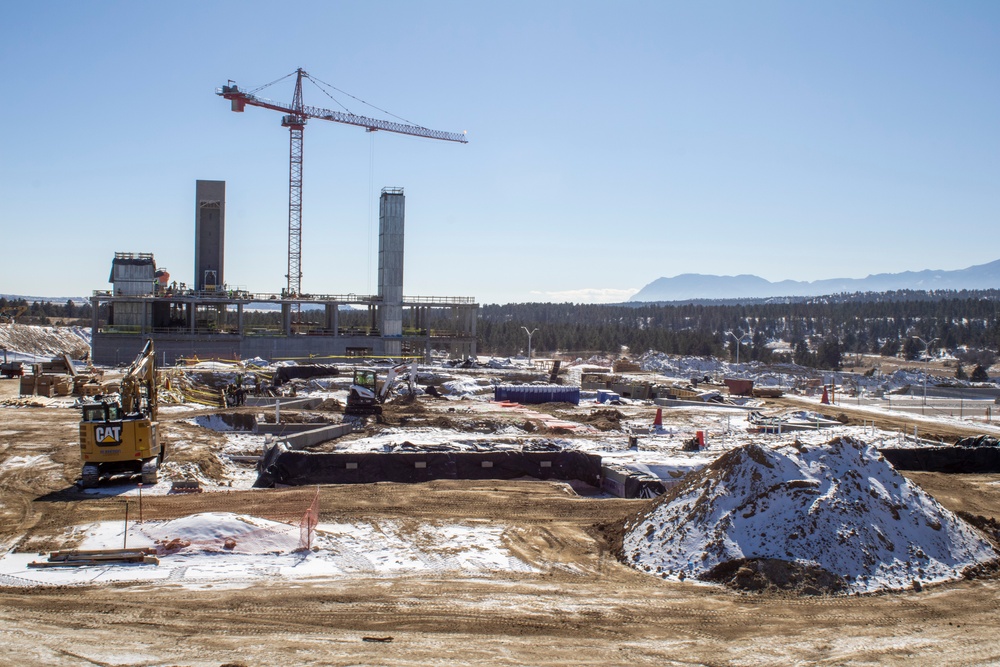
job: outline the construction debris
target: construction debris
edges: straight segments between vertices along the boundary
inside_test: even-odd
[[[178,480],[173,482],[172,483],[170,493],[199,493],[203,492],[200,481],[196,480]]]
[[[159,560],[155,555],[157,549],[145,548],[139,549],[82,550],[56,551],[50,553],[47,560],[42,562],[34,561],[27,565],[32,568],[65,567],[81,567],[104,564],[146,564],[159,565]]]

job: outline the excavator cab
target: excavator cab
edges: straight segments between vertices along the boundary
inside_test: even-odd
[[[373,394],[376,392],[377,384],[377,375],[374,370],[362,369],[354,369],[352,384],[370,390]]]
[[[87,422],[112,421],[117,421],[121,419],[121,405],[116,401],[101,400],[97,402],[84,403],[82,407],[82,421]]]

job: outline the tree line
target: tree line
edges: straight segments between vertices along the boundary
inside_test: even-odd
[[[951,350],[966,348],[962,353],[974,357],[971,363],[994,359],[1000,347],[1000,290],[958,291],[860,293],[815,298],[758,300],[750,303],[612,304],[529,303],[481,306],[478,330],[481,352],[505,356],[526,352],[528,332],[537,329],[531,340],[533,350],[542,353],[566,351],[620,352],[623,347],[639,353],[650,349],[673,354],[735,358],[737,345],[741,361],[772,361],[774,341],[783,341],[791,350],[792,360],[802,365],[820,368],[838,368],[845,353],[872,353],[916,359],[929,346]]]
[[[619,353],[624,348],[640,353],[651,349],[672,354],[735,358],[738,345],[740,361],[773,361],[775,356],[774,343],[783,340],[793,362],[816,368],[838,368],[845,353],[870,353],[914,359],[927,352],[927,347],[959,351],[958,357],[967,364],[989,366],[1000,351],[1000,290],[973,291],[906,291],[845,294],[810,298],[760,299],[747,302],[709,301],[659,304],[643,303],[607,304],[533,303],[482,305],[477,326],[478,348],[484,354],[508,356],[526,352],[530,330],[533,351],[543,355],[565,350],[577,353]],[[8,316],[23,309],[18,322],[45,324],[51,320],[91,322],[91,302],[59,302],[0,297],[0,313]],[[265,323],[280,322],[280,312],[247,313],[245,317]],[[365,323],[368,313],[343,313],[341,319]]]
[[[76,301],[69,299],[64,303],[42,300],[29,301],[23,297],[9,299],[5,297],[0,297],[0,314],[6,322],[11,317],[17,316],[17,321],[28,324],[42,324],[47,323],[49,319],[62,320],[87,320],[88,325],[92,312],[92,307],[90,301]]]

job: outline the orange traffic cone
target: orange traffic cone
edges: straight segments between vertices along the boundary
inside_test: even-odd
[[[654,427],[662,428],[662,408],[657,408],[655,418],[653,424]]]
[[[827,389],[827,388],[824,384],[823,388],[823,392],[821,400],[821,403],[825,405],[829,405],[830,404],[829,397]]]

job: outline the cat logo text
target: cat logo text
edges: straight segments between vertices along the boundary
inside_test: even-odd
[[[120,444],[122,425],[116,425],[114,426],[99,426],[95,427],[95,435],[96,439],[99,444]]]

